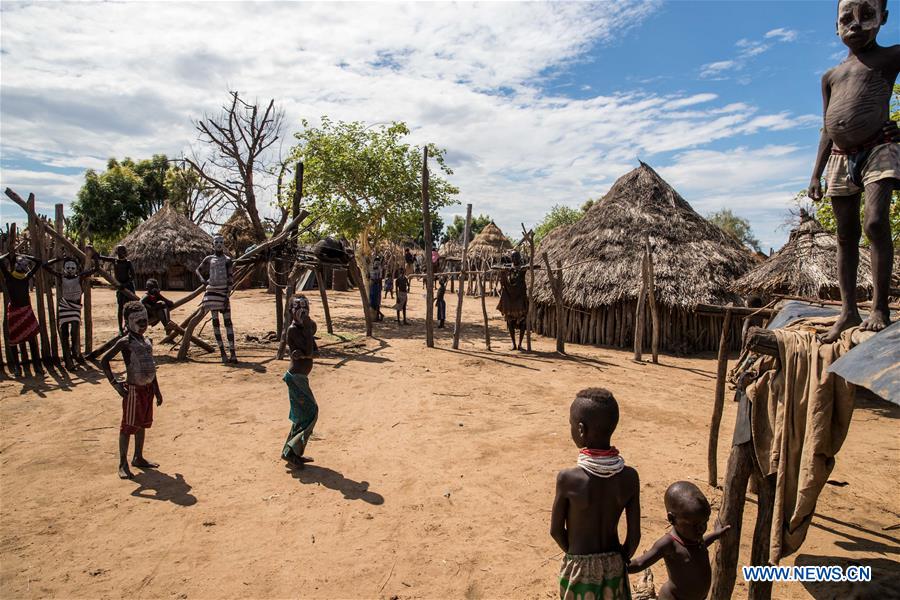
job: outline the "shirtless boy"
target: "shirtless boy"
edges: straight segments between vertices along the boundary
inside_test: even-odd
[[[117,306],[117,318],[120,334],[125,334],[126,329],[124,323],[124,307],[127,302],[134,300],[136,290],[135,281],[135,273],[133,265],[128,258],[127,248],[121,244],[116,247],[116,257],[98,256],[101,261],[113,263],[114,277],[119,286],[116,292]]]
[[[881,47],[875,37],[888,18],[887,0],[840,0],[838,4],[837,33],[849,50],[847,58],[822,76],[824,126],[808,191],[809,197],[815,201],[822,200],[823,192],[820,179],[827,166],[826,191],[831,200],[837,222],[838,244],[838,276],[842,299],[842,312],[834,326],[822,339],[826,342],[834,342],[845,329],[861,324],[861,329],[875,331],[883,330],[890,322],[888,300],[893,254],[889,215],[892,191],[900,186],[900,149],[896,124],[889,120],[889,102],[900,67],[900,45]],[[859,315],[855,297],[861,230],[859,221],[860,193],[865,191],[864,230],[870,242],[874,289],[872,310],[864,323]]]
[[[626,467],[617,449],[611,445],[611,437],[618,423],[619,413],[617,402],[610,391],[600,388],[590,388],[579,391],[570,409],[571,438],[580,449],[576,467],[563,470],[558,475],[551,519],[551,535],[565,553],[559,576],[560,598],[582,598],[591,593],[593,597],[614,600],[631,598],[625,564],[636,550],[640,540],[639,478],[634,468]],[[617,527],[623,511],[626,516],[627,531],[624,545],[619,541]]]
[[[673,529],[657,541],[647,553],[629,562],[628,573],[636,573],[648,568],[661,559],[665,560],[669,580],[659,591],[659,600],[703,600],[707,596],[711,583],[711,570],[707,547],[721,537],[731,526],[716,527],[711,533],[704,535],[711,512],[710,506],[706,498],[696,485],[685,481],[678,481],[669,486],[664,495],[667,518]]]
[[[119,443],[120,460],[118,471],[120,479],[132,479],[133,475],[128,466],[127,457],[130,436],[134,435],[135,441],[134,455],[131,465],[140,468],[155,468],[159,465],[146,460],[143,455],[143,449],[146,429],[151,427],[153,419],[153,398],[156,397],[156,405],[160,406],[163,400],[157,380],[151,342],[143,336],[148,327],[148,319],[146,310],[140,301],[131,301],[126,304],[123,311],[128,333],[119,339],[115,344],[101,359],[101,366],[109,382],[122,398],[123,415],[120,428]],[[118,353],[122,354],[126,369],[126,382],[118,381],[113,373],[110,362]]]

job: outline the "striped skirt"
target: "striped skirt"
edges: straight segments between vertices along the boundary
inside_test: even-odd
[[[202,307],[207,310],[212,311],[224,311],[229,309],[229,298],[228,293],[229,291],[227,286],[207,286],[202,302]]]
[[[30,305],[15,307],[7,303],[7,318],[9,333],[9,343],[13,346],[17,345],[30,339],[38,333],[39,329],[39,323]]]
[[[76,323],[80,324],[81,320],[81,313],[82,305],[80,301],[69,300],[61,296],[58,300],[58,317],[57,315],[58,326],[60,330],[67,323]]]

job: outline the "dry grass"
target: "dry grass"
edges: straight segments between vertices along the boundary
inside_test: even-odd
[[[640,167],[621,177],[601,201],[597,202],[579,222],[553,230],[542,242],[537,255],[546,251],[553,265],[558,258],[565,265],[577,265],[564,270],[564,305],[587,310],[636,299],[640,291],[642,254],[645,236],[649,236],[654,263],[657,299],[664,305],[691,310],[699,303],[720,304],[739,300],[729,286],[752,268],[753,260],[749,252],[738,242],[695,212],[687,202],[648,165],[641,163]],[[536,277],[534,296],[539,304],[552,304],[554,299],[545,273],[539,272]]]
[[[162,208],[135,229],[120,242],[128,248],[129,256],[137,273],[144,276],[165,274],[171,266],[182,266],[191,271],[195,270],[204,257],[212,253],[212,237],[167,203]]]

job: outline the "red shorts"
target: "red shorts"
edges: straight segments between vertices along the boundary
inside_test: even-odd
[[[152,383],[143,386],[124,383],[128,394],[122,401],[123,413],[120,432],[126,434],[135,434],[138,430],[152,427],[153,413],[154,387]]]

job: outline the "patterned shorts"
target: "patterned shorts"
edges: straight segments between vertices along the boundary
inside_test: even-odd
[[[893,142],[879,145],[872,149],[871,153],[862,170],[862,182],[864,186],[874,182],[889,178],[900,179],[900,143]],[[828,161],[826,169],[826,195],[830,197],[837,196],[848,196],[860,193],[864,189],[849,181],[849,159],[847,155],[832,154]]]

